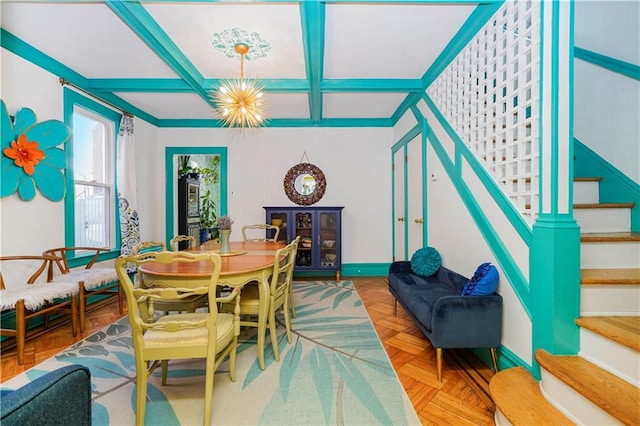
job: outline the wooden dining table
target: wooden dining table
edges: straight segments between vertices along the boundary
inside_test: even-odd
[[[257,282],[259,286],[260,312],[258,316],[258,357],[260,368],[265,370],[264,351],[260,349],[264,347],[269,298],[269,283],[274,264],[274,257],[277,250],[285,247],[285,243],[246,241],[248,242],[230,242],[231,253],[221,255],[221,270],[218,283],[235,288],[240,288],[251,282]],[[141,275],[141,282],[145,283],[158,282],[171,286],[191,288],[206,285],[212,272],[212,264],[208,262],[176,262],[168,264],[148,263],[139,266],[138,271]],[[196,253],[209,252],[219,253],[219,243],[208,242],[184,251]]]

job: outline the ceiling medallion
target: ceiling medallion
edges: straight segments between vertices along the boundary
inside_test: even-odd
[[[244,59],[250,61],[266,57],[271,48],[270,44],[264,40],[260,38],[259,34],[255,32],[250,34],[246,30],[239,28],[230,28],[220,32],[214,33],[214,38],[212,44],[215,48],[223,53],[229,58],[235,58],[237,54],[236,45],[240,44],[244,44],[251,47],[251,53],[246,52]]]
[[[223,127],[255,128],[265,124],[262,114],[262,101],[264,85],[258,79],[244,80],[244,60],[245,56],[249,51],[249,46],[244,43],[236,43],[234,47],[236,53],[240,55],[240,78],[222,80],[219,87],[212,90],[209,94],[210,99],[215,103],[217,115],[221,119]]]

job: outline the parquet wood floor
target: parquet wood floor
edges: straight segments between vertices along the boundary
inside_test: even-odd
[[[442,383],[438,383],[436,376],[435,350],[405,312],[399,306],[397,316],[393,316],[393,300],[384,277],[374,278],[345,278],[353,281],[397,373],[423,425],[494,425],[493,415],[495,407],[488,394],[488,382],[492,374],[491,370],[467,352],[445,351]],[[34,366],[76,342],[120,318],[115,301],[87,314],[87,329],[84,334],[73,338],[68,323],[26,343],[25,365],[18,365],[15,348],[3,349],[0,357],[1,363],[0,383]]]

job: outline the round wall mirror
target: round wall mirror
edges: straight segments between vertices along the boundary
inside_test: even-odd
[[[290,168],[284,179],[284,189],[287,197],[297,205],[311,205],[317,202],[323,197],[326,187],[326,181],[323,172],[316,166],[310,163],[300,163]]]

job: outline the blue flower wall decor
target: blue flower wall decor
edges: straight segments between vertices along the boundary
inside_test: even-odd
[[[57,147],[69,139],[71,132],[70,128],[63,122],[56,120],[50,120],[38,123],[34,112],[28,108],[22,108],[17,111],[14,121],[9,115],[4,101],[0,100],[1,107],[0,116],[0,148],[1,152],[0,169],[0,197],[6,197],[13,194],[17,191],[22,200],[29,201],[35,197],[37,188],[45,197],[53,201],[59,201],[64,198],[66,189],[64,176],[62,171],[66,166],[66,158],[64,150]]]

